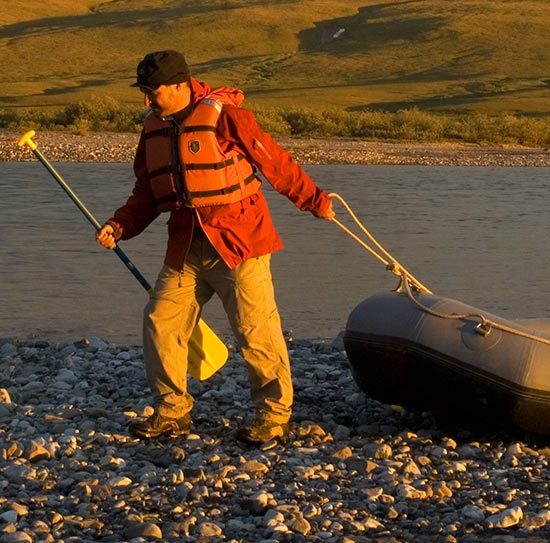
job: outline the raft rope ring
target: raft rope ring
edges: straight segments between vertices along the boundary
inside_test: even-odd
[[[414,295],[413,291],[428,294],[433,293],[411,274],[381,245],[361,222],[344,199],[338,193],[329,193],[330,198],[339,202],[345,209],[355,223],[365,235],[368,240],[374,247],[369,245],[337,219],[333,217],[331,220],[385,266],[386,270],[391,272],[401,279],[396,291],[403,290],[414,304],[421,310],[431,315],[439,318],[466,321],[477,321],[475,331],[482,336],[488,336],[493,328],[548,345],[550,345],[550,340],[510,327],[487,318],[482,314],[447,314],[436,311],[424,305]]]

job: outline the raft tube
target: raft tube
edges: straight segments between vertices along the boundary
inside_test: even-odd
[[[550,436],[550,344],[492,327],[478,327],[479,319],[471,318],[457,320],[435,316],[418,306],[406,292],[389,292],[365,299],[350,313],[343,339],[354,380],[368,396],[384,403],[431,411],[457,419],[461,422],[484,421],[507,429]],[[550,322],[546,320],[509,321],[452,299],[416,292],[413,298],[430,311],[448,315],[480,314],[497,324],[550,341]]]

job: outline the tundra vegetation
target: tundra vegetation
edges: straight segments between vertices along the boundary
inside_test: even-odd
[[[36,0],[14,0],[0,16],[0,47],[3,55],[4,91],[0,101],[0,128],[64,129],[80,133],[99,130],[137,131],[143,112],[139,93],[129,87],[138,60],[148,51],[172,47],[186,52],[194,76],[215,86],[225,84],[243,88],[247,97],[245,105],[255,111],[262,125],[277,135],[423,141],[454,141],[545,146],[550,143],[550,8],[547,0],[469,0],[458,3],[429,0],[404,1],[356,0],[251,0],[56,0],[46,3]]]

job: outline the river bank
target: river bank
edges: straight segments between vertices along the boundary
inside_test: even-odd
[[[280,138],[279,143],[290,152],[299,163],[306,164],[392,164],[454,166],[494,166],[519,167],[523,166],[550,167],[550,149],[513,146],[487,147],[473,144],[453,143],[425,143],[368,141],[358,140],[336,140]],[[33,139],[48,159],[55,161],[84,162],[132,162],[135,149],[138,139],[138,134],[126,133],[91,133],[84,135],[78,135],[61,132],[40,132]],[[21,134],[2,130],[0,134],[0,161],[19,161],[33,159],[29,149],[19,149],[16,143]]]
[[[171,440],[138,441],[128,436],[128,421],[151,413],[150,396],[143,372],[143,352],[139,346],[115,345],[95,337],[68,344],[0,339],[0,542],[142,542],[150,540],[196,543],[284,542],[293,543],[544,543],[550,539],[549,448],[539,442],[487,430],[481,434],[468,428],[443,429],[429,413],[407,413],[364,397],[350,375],[342,342],[289,341],[296,397],[290,438],[286,445],[268,449],[244,448],[235,441],[235,430],[251,412],[248,402],[248,380],[242,357],[230,344],[230,360],[220,372],[204,383],[190,379],[190,389],[195,398],[192,435]]]

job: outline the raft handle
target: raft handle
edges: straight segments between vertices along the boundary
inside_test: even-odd
[[[478,323],[475,327],[475,331],[479,334],[484,337],[488,336],[491,333],[492,329],[491,325],[487,322],[483,321]]]

